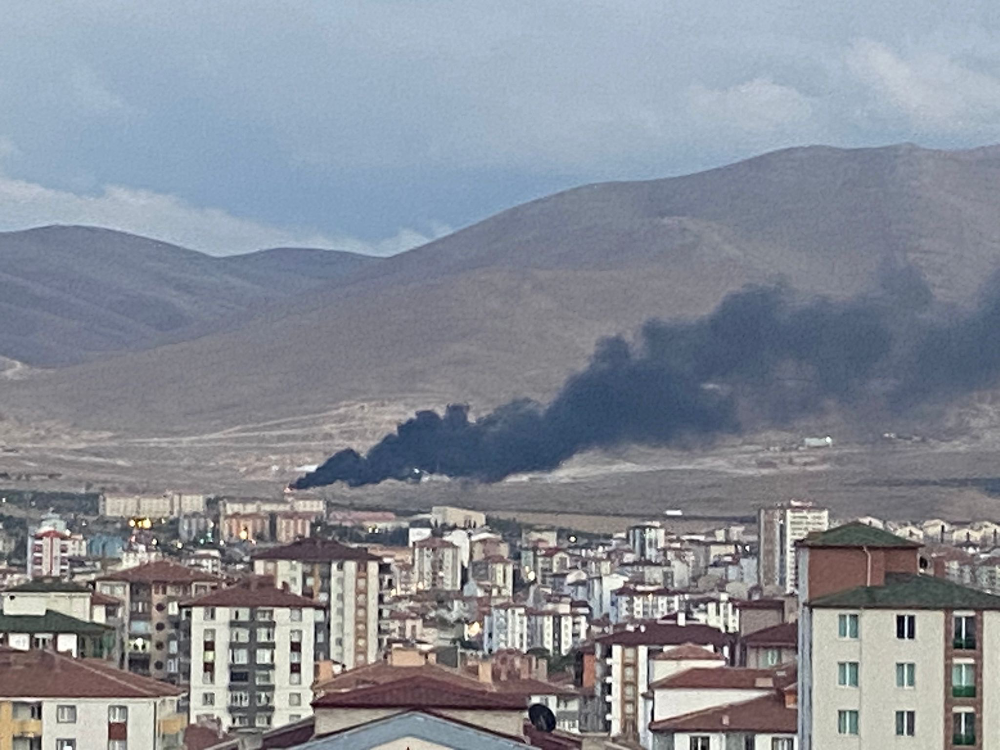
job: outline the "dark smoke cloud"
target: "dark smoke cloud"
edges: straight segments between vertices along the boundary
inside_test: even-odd
[[[823,299],[800,305],[784,287],[751,288],[728,296],[710,316],[690,322],[650,321],[643,326],[635,344],[617,336],[600,341],[587,369],[571,377],[548,407],[528,400],[511,402],[472,422],[466,406],[450,405],[443,414],[422,410],[362,456],[352,449],[343,450],[293,484],[298,490],[342,481],[353,487],[390,479],[414,479],[425,473],[496,481],[516,472],[552,469],[582,450],[628,444],[686,445],[755,427],[775,426],[837,406],[859,406],[875,401],[898,413],[932,401],[949,399],[994,384],[1000,371],[1000,296],[994,283],[976,310],[937,321],[931,313],[922,277],[906,269],[886,277],[882,298],[840,302]]]

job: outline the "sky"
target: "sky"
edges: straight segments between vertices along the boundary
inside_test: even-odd
[[[150,0],[67,2],[0,0],[0,231],[54,223],[93,224],[143,234],[219,255],[284,245],[310,245],[390,256],[522,202],[588,182],[665,177],[715,167],[772,149],[819,143],[847,147],[913,142],[933,148],[966,148],[1000,142],[1000,4],[993,0],[836,0],[523,0],[344,0],[296,2]]]

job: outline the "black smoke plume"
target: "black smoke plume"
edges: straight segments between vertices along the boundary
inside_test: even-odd
[[[712,314],[692,322],[647,321],[634,345],[619,336],[600,341],[587,369],[571,377],[547,407],[529,400],[513,401],[476,420],[469,419],[467,406],[450,405],[443,414],[422,410],[362,456],[353,449],[342,450],[291,486],[300,489],[342,482],[354,486],[432,474],[497,481],[513,473],[552,469],[583,450],[628,444],[689,445],[755,427],[777,426],[839,405],[866,408],[870,404],[899,413],[930,402],[950,399],[994,384],[1000,372],[1000,294],[996,283],[973,311],[940,317],[920,287],[923,281],[907,270],[897,285],[902,294],[844,302],[821,299],[800,305],[785,287],[750,288],[728,296]]]

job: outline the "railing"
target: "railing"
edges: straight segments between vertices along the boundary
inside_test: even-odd
[[[953,745],[958,746],[974,746],[976,743],[976,737],[974,733],[967,733],[965,734],[955,734],[953,738]]]

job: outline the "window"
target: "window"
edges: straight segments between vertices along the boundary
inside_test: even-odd
[[[915,688],[915,663],[896,663],[896,686],[900,688]]]
[[[255,726],[265,728],[271,726],[272,721],[272,717],[268,714],[258,714],[255,718]]]
[[[294,685],[301,685],[302,679],[301,673],[291,673],[289,676],[289,684]]]
[[[857,710],[840,710],[838,713],[838,734],[843,735],[858,735],[859,713]]]
[[[270,621],[274,619],[273,609],[258,609],[256,612],[256,620],[261,621]]]
[[[952,693],[953,697],[962,698],[971,698],[976,696],[976,682],[975,665],[971,662],[955,662],[952,667]]]
[[[897,615],[896,620],[896,638],[902,640],[911,640],[915,639],[916,624],[915,615]]]
[[[838,636],[843,639],[857,639],[859,634],[859,616],[856,614],[840,614],[838,617]]]
[[[240,665],[249,664],[249,651],[245,648],[234,648],[230,650],[230,659],[231,663]]]
[[[975,616],[970,614],[963,614],[954,616],[954,638],[953,645],[955,649],[962,650],[974,650],[976,647],[976,627]]]
[[[266,628],[262,627],[257,629],[257,642],[273,642],[275,638],[275,630],[272,628]]]
[[[75,739],[56,739],[56,750],[76,750],[77,747]]]
[[[953,744],[957,746],[969,746],[976,744],[976,715],[974,711],[957,711],[953,713]]]
[[[255,684],[260,685],[270,685],[274,683],[272,670],[264,670],[255,672]]]
[[[250,609],[246,608],[234,608],[232,612],[232,619],[238,621],[248,621],[251,619],[250,614]]]
[[[202,611],[204,612],[203,619],[207,621],[214,621],[216,618],[216,611],[214,607],[207,607]]]
[[[771,750],[794,750],[794,738],[772,738],[771,743]],[[750,739],[753,740],[752,736]]]
[[[710,738],[707,736],[691,736],[689,739],[689,750],[710,750]]]
[[[858,662],[840,662],[838,665],[838,685],[848,687],[858,687],[859,681],[859,666]]]
[[[250,633],[249,629],[243,628],[233,628],[231,631],[231,641],[237,643],[247,643],[250,639]]]
[[[262,693],[256,693],[256,700],[257,706],[269,706],[273,704],[273,693]]]
[[[766,666],[774,666],[780,664],[780,657],[781,653],[780,649],[767,649],[765,652],[765,662]]]
[[[109,723],[127,723],[128,719],[128,707],[120,705],[109,706],[108,715],[108,719]]]
[[[249,671],[230,671],[230,683],[245,683],[249,682]]]
[[[57,723],[76,723],[76,707],[72,705],[58,705],[56,713]]]
[[[245,727],[249,726],[249,717],[243,714],[232,715],[232,726],[237,727]]]
[[[214,642],[215,640],[216,632],[214,628],[208,628],[203,631],[203,642]]]
[[[302,640],[302,630],[290,630],[290,643],[300,643]]]
[[[230,705],[240,707],[245,707],[249,706],[250,701],[248,692],[244,691],[235,691],[230,693]]]
[[[274,649],[258,648],[255,655],[257,664],[273,664],[274,660]]]
[[[207,692],[202,694],[202,706],[215,706],[215,694],[211,692]]]
[[[289,717],[289,721],[292,722],[296,722],[301,720],[301,715],[299,714],[290,714]]]
[[[905,711],[896,711],[895,716],[895,732],[896,736],[904,736],[911,737],[915,735],[915,712],[910,709]]]
[[[290,693],[289,696],[289,706],[294,707],[301,706],[301,693]]]
[[[302,621],[303,617],[303,612],[301,608],[291,608],[290,611],[290,620],[294,622],[298,622]]]
[[[118,739],[116,740],[108,740],[108,750],[127,750],[127,740]]]

